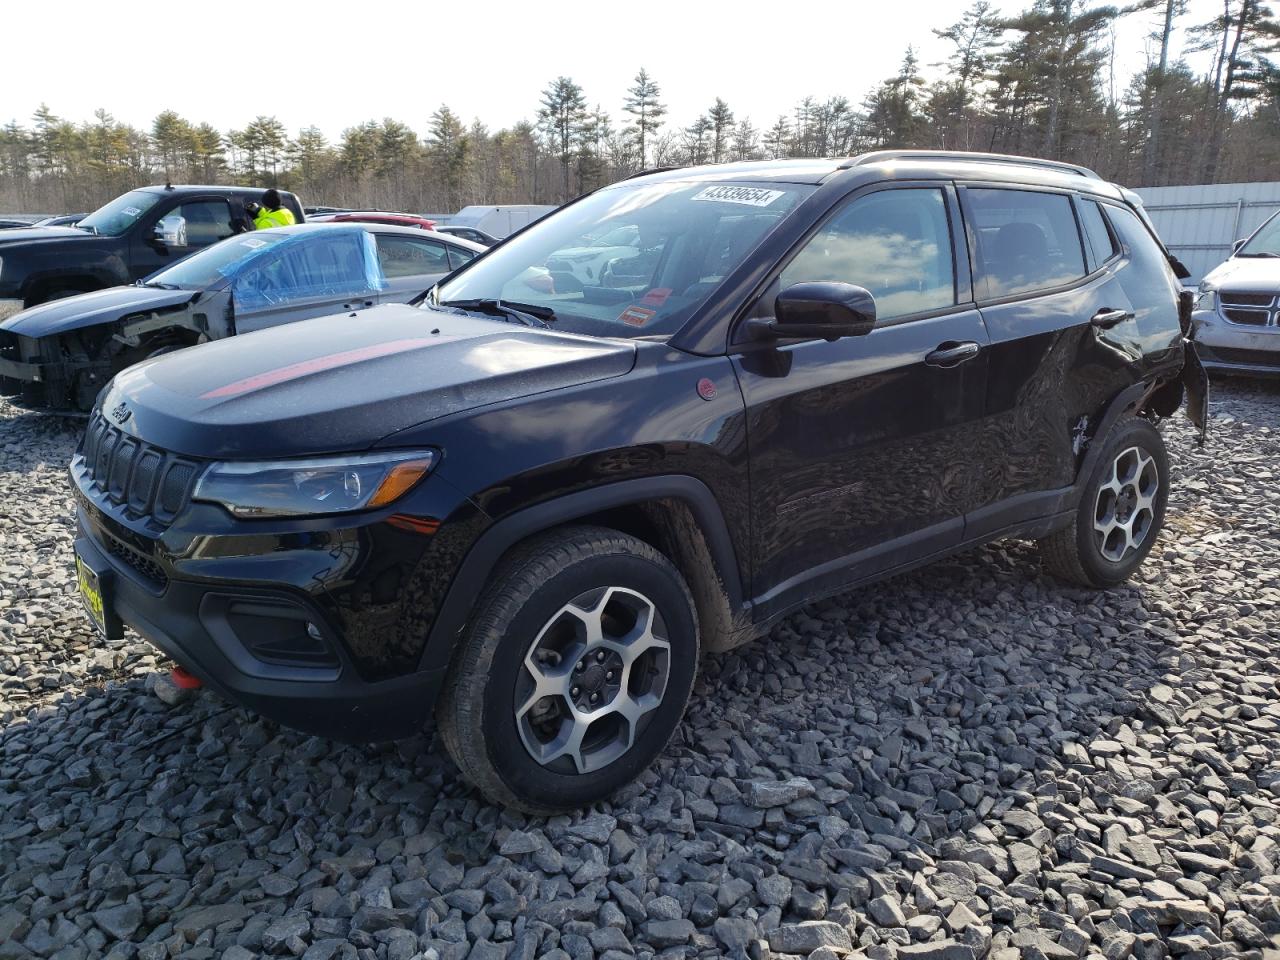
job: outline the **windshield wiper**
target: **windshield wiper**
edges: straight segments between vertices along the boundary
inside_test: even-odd
[[[182,288],[179,285],[154,281],[146,282],[142,281],[138,281],[138,285],[151,288],[170,290],[177,290]]]
[[[1243,252],[1237,254],[1237,257],[1258,258],[1280,258],[1280,253],[1274,252]]]
[[[441,302],[440,306],[480,312],[493,316],[506,317],[527,326],[547,328],[556,318],[555,310],[541,305],[521,303],[498,299],[477,298]]]

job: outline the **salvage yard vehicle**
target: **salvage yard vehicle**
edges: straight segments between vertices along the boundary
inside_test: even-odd
[[[1280,212],[1264,222],[1250,237],[1236,242],[1232,256],[1205,276],[1199,287],[1193,315],[1194,337],[1205,367],[1212,372],[1271,377],[1280,375]]]
[[[410,227],[431,231],[436,225],[434,221],[417,215],[384,211],[338,211],[331,213],[314,215],[311,222],[336,222],[369,223]]]
[[[1000,537],[1039,539],[1048,571],[1093,589],[1126,580],[1152,549],[1163,523],[1171,471],[1157,422],[1183,405],[1202,424],[1207,400],[1167,253],[1122,190],[1080,167],[1010,157],[893,151],[840,160],[767,161],[655,172],[594,191],[513,237],[434,287],[421,304],[375,307],[360,324],[337,315],[150,360],[121,373],[103,394],[70,467],[77,501],[79,581],[91,619],[109,637],[129,624],[211,688],[276,720],[314,733],[362,741],[413,735],[434,719],[459,769],[493,801],[539,813],[589,805],[634,779],[663,748],[681,719],[703,651],[723,651],[760,636],[797,607]],[[566,250],[624,227],[658,255],[629,285],[548,285],[546,265]]]
[[[375,225],[310,223],[237,235],[205,249],[131,286],[121,286],[42,304],[0,322],[0,392],[17,396],[24,405],[86,411],[112,375],[143,359],[204,342],[340,311],[349,316],[381,303],[410,301],[450,272],[486,250],[458,238],[429,236],[415,228]]]
[[[0,236],[0,321],[28,307],[52,300],[136,281],[198,250],[230,236],[250,224],[243,205],[261,199],[262,189],[230,186],[165,186],[148,187],[130,191],[77,221],[74,227],[45,227],[4,231]],[[300,223],[304,218],[296,196],[280,190],[282,201]]]

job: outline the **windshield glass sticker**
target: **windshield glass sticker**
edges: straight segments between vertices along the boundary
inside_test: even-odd
[[[645,306],[657,308],[663,306],[673,291],[669,288],[652,288],[645,293],[640,300],[639,303]]]
[[[127,215],[136,217],[140,215],[142,211],[138,207],[128,206],[123,208],[123,212]]]
[[[721,185],[706,188],[691,199],[695,201],[709,201],[735,203],[765,208],[784,195],[784,191],[750,187]]]
[[[241,242],[243,246],[253,249],[257,249],[267,245],[266,241],[258,239],[248,238]]]
[[[634,305],[624,309],[617,319],[632,326],[642,326],[656,314],[656,310]]]

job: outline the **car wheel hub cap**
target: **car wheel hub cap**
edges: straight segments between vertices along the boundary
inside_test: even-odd
[[[1113,461],[1107,478],[1099,488],[1095,503],[1094,520],[1095,543],[1103,557],[1112,562],[1120,562],[1138,550],[1145,541],[1154,523],[1156,498],[1159,490],[1160,479],[1154,458],[1138,447],[1130,447],[1119,453]]]
[[[623,587],[606,587],[584,592],[563,606],[544,625],[528,649],[517,681],[514,716],[523,745],[535,762],[556,772],[581,774],[600,769],[626,753],[663,699],[670,670],[670,649],[663,620],[654,603],[641,593]]]

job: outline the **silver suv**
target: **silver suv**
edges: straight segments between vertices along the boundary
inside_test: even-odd
[[[1194,336],[1203,365],[1206,369],[1255,375],[1280,375],[1280,212],[1264,222],[1249,238],[1237,242],[1232,256],[1209,273],[1201,283],[1193,314]]]

